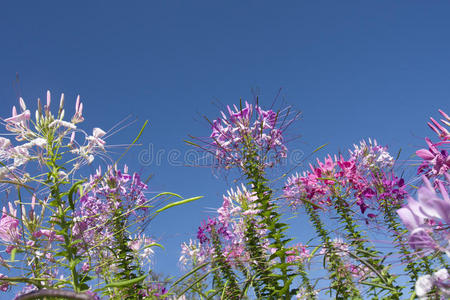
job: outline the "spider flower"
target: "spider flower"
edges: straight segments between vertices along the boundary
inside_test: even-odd
[[[417,201],[409,196],[407,205],[397,210],[398,215],[406,227],[410,232],[409,242],[411,247],[415,249],[433,250],[443,250],[450,256],[450,250],[449,245],[450,233],[448,229],[450,222],[450,198],[441,180],[437,183],[441,196],[437,193],[435,189],[427,178],[423,176],[424,185],[418,191],[418,197]],[[433,237],[433,234],[442,236],[446,244],[445,248],[440,247]],[[450,175],[446,174],[447,184],[450,180]]]
[[[91,163],[96,155],[106,151],[103,137],[106,133],[102,130],[98,128],[94,128],[92,135],[88,135],[83,130],[78,129],[76,125],[84,120],[82,113],[83,105],[80,101],[80,97],[78,95],[75,107],[75,113],[70,122],[63,119],[65,114],[64,105],[64,94],[61,94],[61,98],[57,114],[53,114],[50,108],[51,102],[51,94],[47,90],[47,99],[46,104],[43,109],[39,98],[37,102],[37,109],[35,112],[35,120],[31,119],[32,114],[21,97],[19,100],[19,106],[20,112],[14,105],[12,109],[12,116],[4,119],[5,127],[17,141],[22,143],[18,145],[13,145],[10,140],[2,137],[0,139],[0,158],[6,166],[0,169],[0,178],[11,176],[12,171],[17,171],[16,169],[30,161],[37,160],[41,163],[45,163],[45,158],[47,154],[48,146],[60,145],[62,147],[68,146],[71,150],[70,152],[76,156],[73,160],[75,168],[79,168],[81,164]],[[78,143],[75,139],[75,132],[83,133],[85,137],[84,142]]]
[[[19,221],[16,217],[15,213],[11,212],[12,213],[7,213],[6,209],[4,207],[2,216],[0,220],[0,239],[8,243],[13,243],[17,241],[20,236],[20,233],[18,228],[19,222]]]
[[[386,147],[379,146],[376,141],[369,139],[368,143],[363,140],[350,151],[350,157],[346,160],[341,154],[340,157],[328,155],[323,161],[317,160],[317,165],[310,164],[310,170],[305,171],[301,174],[297,173],[288,178],[284,186],[283,195],[294,209],[305,202],[312,204],[314,208],[325,208],[332,205],[334,200],[338,199],[345,200],[348,205],[356,204],[364,215],[368,208],[377,209],[381,202],[397,203],[403,200],[406,194],[404,190],[404,180],[389,174],[386,170],[392,168],[394,162]],[[379,203],[374,203],[375,198]]]
[[[115,214],[120,208],[123,218],[129,218],[132,216],[138,220],[142,218],[141,214],[147,212],[147,207],[143,206],[148,202],[144,192],[148,189],[148,186],[140,180],[140,176],[136,173],[129,175],[126,165],[123,172],[113,167],[109,167],[105,175],[102,172],[100,167],[95,174],[90,176],[90,180],[85,185],[85,191],[80,200],[81,205],[77,210],[75,220],[75,225],[73,229],[74,235],[82,239],[89,245],[94,246],[98,241],[105,240],[105,245],[111,243],[114,229],[112,227]]]
[[[273,166],[274,163],[287,156],[287,148],[284,142],[283,132],[291,122],[279,122],[280,118],[286,119],[287,113],[282,116],[272,110],[263,110],[260,106],[250,104],[245,101],[245,106],[238,108],[235,104],[233,109],[227,105],[228,115],[222,112],[222,117],[213,121],[211,125],[212,132],[210,136],[209,150],[214,154],[218,165],[228,168],[235,166],[244,167],[250,158],[260,162],[263,167]],[[269,156],[275,160],[270,162]]]
[[[394,163],[394,160],[385,147],[378,145],[375,139],[372,141],[369,137],[368,143],[364,140],[361,141],[359,145],[354,144],[354,149],[349,151],[351,155],[351,160],[359,161],[358,165],[359,169],[366,172],[373,170],[387,168],[392,167]]]
[[[250,263],[249,254],[247,251],[247,239],[246,232],[249,226],[253,227],[258,238],[261,242],[261,246],[268,252],[271,250],[268,248],[269,242],[265,237],[266,231],[258,221],[258,216],[259,208],[256,195],[243,186],[235,190],[231,189],[227,194],[223,196],[223,205],[217,210],[218,216],[210,218],[202,223],[197,232],[197,236],[198,244],[190,241],[189,245],[185,243],[182,246],[182,254],[180,258],[180,263],[185,266],[190,262],[194,265],[209,261],[217,256],[215,243],[219,242],[221,246],[221,251],[227,262],[232,265],[236,265]]]
[[[419,173],[425,170],[430,170],[429,174],[435,176],[444,174],[450,170],[450,157],[445,149],[440,150],[438,145],[444,145],[449,142],[442,143],[433,144],[429,138],[425,138],[426,142],[429,148],[428,149],[421,149],[416,151],[416,155],[425,160],[419,168]]]
[[[425,139],[429,149],[421,149],[416,151],[416,155],[424,160],[418,169],[418,173],[424,173],[428,176],[439,176],[444,174],[450,170],[450,157],[448,153],[448,149],[450,144],[450,134],[447,128],[446,128],[434,119],[430,118],[431,122],[428,122],[429,127],[436,133],[441,141],[434,143],[428,138]],[[445,119],[441,119],[442,124],[443,124],[450,128],[450,118],[443,110],[438,110]]]
[[[431,122],[432,123],[428,122],[429,127],[436,133],[437,133],[440,139],[444,141],[449,140],[450,140],[450,132],[438,122],[434,119],[432,117],[430,118]],[[444,119],[441,119],[441,122],[447,126],[450,127],[450,118],[444,111],[439,109],[440,114],[441,114]]]

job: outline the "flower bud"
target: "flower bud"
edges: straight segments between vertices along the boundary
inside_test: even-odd
[[[20,106],[22,110],[23,111],[27,110],[26,109],[26,106],[24,101],[22,97],[20,97],[19,100]]]

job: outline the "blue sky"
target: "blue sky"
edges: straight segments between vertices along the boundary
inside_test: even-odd
[[[143,122],[148,119],[150,123],[141,140],[144,148],[132,150],[125,160],[132,168],[154,176],[149,185],[153,192],[172,191],[187,197],[201,195],[206,197],[195,203],[170,210],[151,224],[149,233],[167,247],[156,255],[155,270],[169,274],[178,272],[177,262],[180,242],[194,236],[198,225],[211,209],[221,205],[221,197],[232,181],[214,177],[210,168],[174,166],[167,163],[167,153],[174,148],[183,156],[191,148],[183,143],[188,134],[206,137],[211,132],[202,115],[214,118],[220,113],[214,103],[222,105],[238,103],[240,98],[252,100],[254,94],[259,95],[261,103],[270,105],[281,87],[280,99],[303,111],[303,118],[290,134],[303,136],[289,147],[307,154],[324,143],[330,143],[318,156],[344,150],[362,138],[373,137],[390,146],[395,153],[401,146],[407,155],[424,145],[423,136],[432,135],[425,124],[429,116],[437,116],[438,107],[449,111],[450,85],[450,34],[449,1],[300,1],[127,1],[79,1],[75,2],[49,1],[41,2],[10,1],[0,4],[0,116],[10,116],[11,106],[17,102],[16,72],[20,77],[20,93],[30,106],[49,89],[56,98],[64,91],[67,105],[72,107],[77,94],[81,95],[85,108],[85,129],[100,127],[106,130],[130,114],[138,122],[108,139],[109,144],[130,143]],[[164,151],[161,163],[138,163],[140,152],[151,147],[156,151]],[[301,240],[305,234],[304,228],[293,228]]]

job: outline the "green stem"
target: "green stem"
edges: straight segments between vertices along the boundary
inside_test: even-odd
[[[335,290],[336,294],[336,299],[362,299],[358,290],[355,286],[347,269],[341,259],[337,254],[337,250],[332,243],[330,238],[318,214],[310,204],[305,202],[304,205],[307,213],[317,233],[322,240],[327,251],[329,268],[330,268],[331,289]]]
[[[366,247],[362,233],[357,229],[358,225],[356,225],[352,217],[352,212],[345,201],[340,197],[335,197],[336,203],[335,207],[338,213],[341,222],[343,223],[348,234],[348,238],[351,246],[355,248],[356,254],[358,258],[364,258],[366,263],[370,264],[373,268],[377,270],[379,277],[381,274],[383,282],[390,294],[387,299],[400,299],[402,287],[394,285],[394,277],[383,267],[381,259],[373,259],[379,256],[379,252],[374,250],[370,247]],[[374,291],[375,287],[373,286],[369,289]],[[378,281],[381,278],[377,278]]]
[[[73,223],[69,216],[67,219],[66,217],[72,209],[69,205],[68,207],[62,197],[62,193],[60,189],[62,182],[58,173],[61,168],[57,165],[57,161],[62,158],[57,152],[58,146],[53,141],[48,149],[49,159],[47,163],[50,169],[47,180],[50,185],[51,197],[56,203],[56,217],[58,220],[57,224],[62,229],[58,232],[63,236],[64,240],[63,248],[65,248],[64,255],[68,262],[69,267],[72,279],[72,285],[75,292],[80,292],[81,288],[79,280],[79,275],[76,268],[78,262],[77,251],[76,247],[72,243],[72,239],[71,230]]]
[[[279,274],[261,269],[268,265],[268,261],[264,260],[260,262],[258,268],[261,273],[264,284],[263,290],[263,294],[267,296],[271,295],[279,298],[290,299],[290,288],[293,278],[288,269],[286,250],[286,245],[290,240],[285,237],[284,232],[287,228],[287,225],[280,222],[281,216],[277,211],[277,207],[271,203],[272,190],[267,185],[267,181],[264,177],[264,173],[260,168],[259,162],[255,159],[256,155],[255,152],[249,152],[247,156],[246,170],[246,174],[252,185],[255,195],[256,193],[259,212],[258,215],[261,219],[261,223],[268,231],[267,237],[271,243],[269,247],[277,250],[269,259],[273,262],[270,264],[272,270],[279,269]],[[251,247],[261,247],[261,245],[256,244]],[[279,259],[275,263],[273,259]],[[282,280],[282,285],[279,284]]]

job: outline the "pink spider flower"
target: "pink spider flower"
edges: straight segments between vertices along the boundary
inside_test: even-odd
[[[416,151],[416,155],[423,159],[423,162],[418,169],[418,173],[426,172],[428,176],[438,176],[442,175],[447,172],[450,168],[450,157],[448,153],[448,149],[450,144],[450,134],[447,128],[441,125],[439,122],[432,118],[430,118],[431,122],[428,122],[429,127],[436,133],[437,133],[441,141],[433,144],[429,138],[425,139],[429,149],[421,149]],[[444,111],[440,110],[439,111],[444,118],[440,121],[447,126],[450,126],[450,118]]]
[[[311,257],[310,252],[307,248],[306,246],[301,243],[298,243],[290,248],[288,251],[286,251],[287,256],[286,261],[289,263],[293,263],[297,262],[302,263]]]
[[[6,123],[6,130],[16,134],[16,140],[21,141],[26,140],[27,135],[33,135],[29,128],[30,112],[29,110],[23,110],[22,113],[18,114],[15,106],[13,106],[12,111],[12,116],[4,120]],[[23,102],[23,98],[20,98],[22,101]]]
[[[38,238],[42,237],[43,236],[47,238],[49,242],[56,241],[64,241],[64,237],[61,235],[55,234],[57,233],[53,230],[46,229],[42,229],[33,233],[33,237]]]
[[[323,161],[317,160],[317,166],[310,164],[310,170],[302,173],[302,175],[296,174],[288,178],[284,188],[284,196],[294,208],[306,200],[316,208],[333,205],[333,199],[350,199],[347,204],[351,205],[355,204],[359,206],[360,210],[364,214],[369,207],[368,201],[377,195],[377,186],[379,179],[373,174],[384,174],[384,169],[392,167],[392,158],[385,147],[379,146],[376,141],[372,142],[369,138],[369,143],[361,142],[359,146],[355,146],[355,151],[350,151],[351,157],[346,161],[341,154],[339,159],[335,156],[328,155]],[[395,184],[391,184],[392,193],[396,193],[400,195],[402,191],[396,188],[397,180]],[[384,180],[383,183],[391,183]],[[384,198],[389,194],[385,193]]]
[[[186,267],[187,265],[192,264],[192,266],[194,266],[202,264],[208,259],[209,255],[201,255],[205,253],[201,251],[201,247],[202,247],[199,241],[194,241],[190,238],[189,243],[189,244],[185,242],[181,245],[181,254],[179,259],[179,263],[180,263],[182,267]]]
[[[440,139],[444,141],[449,141],[450,139],[450,132],[438,122],[434,119],[432,117],[430,118],[431,122],[432,123],[429,122],[427,123],[432,130],[437,133]],[[440,114],[446,119],[441,119],[442,123],[448,126],[450,126],[450,116],[447,115],[444,111],[439,109]]]
[[[436,176],[437,175],[441,175],[446,173],[450,168],[450,157],[446,150],[440,150],[436,147],[442,143],[433,144],[429,138],[425,138],[426,142],[430,149],[421,149],[416,151],[416,155],[423,159],[425,161],[419,169],[419,172],[428,166],[431,166],[431,174]]]
[[[128,242],[128,247],[136,253],[136,255],[140,260],[141,264],[145,264],[147,262],[151,262],[151,258],[154,253],[154,250],[153,250],[151,245],[155,243],[155,242],[152,238],[146,237],[144,233],[141,237],[141,235],[136,236],[135,238]]]
[[[13,207],[11,203],[9,203],[9,209],[10,213],[9,214],[4,206],[2,216],[0,220],[0,239],[7,243],[15,243],[19,240],[20,236],[19,227],[19,221],[16,216],[17,212]],[[7,249],[12,250],[11,246],[13,247],[15,246],[11,245]]]
[[[301,175],[297,173],[288,178],[283,190],[283,194],[293,208],[303,204],[303,200],[306,200],[314,205],[314,209],[324,205],[330,205],[330,197],[332,196],[331,192],[329,188],[320,178],[321,172],[316,170],[316,172],[305,172]]]

